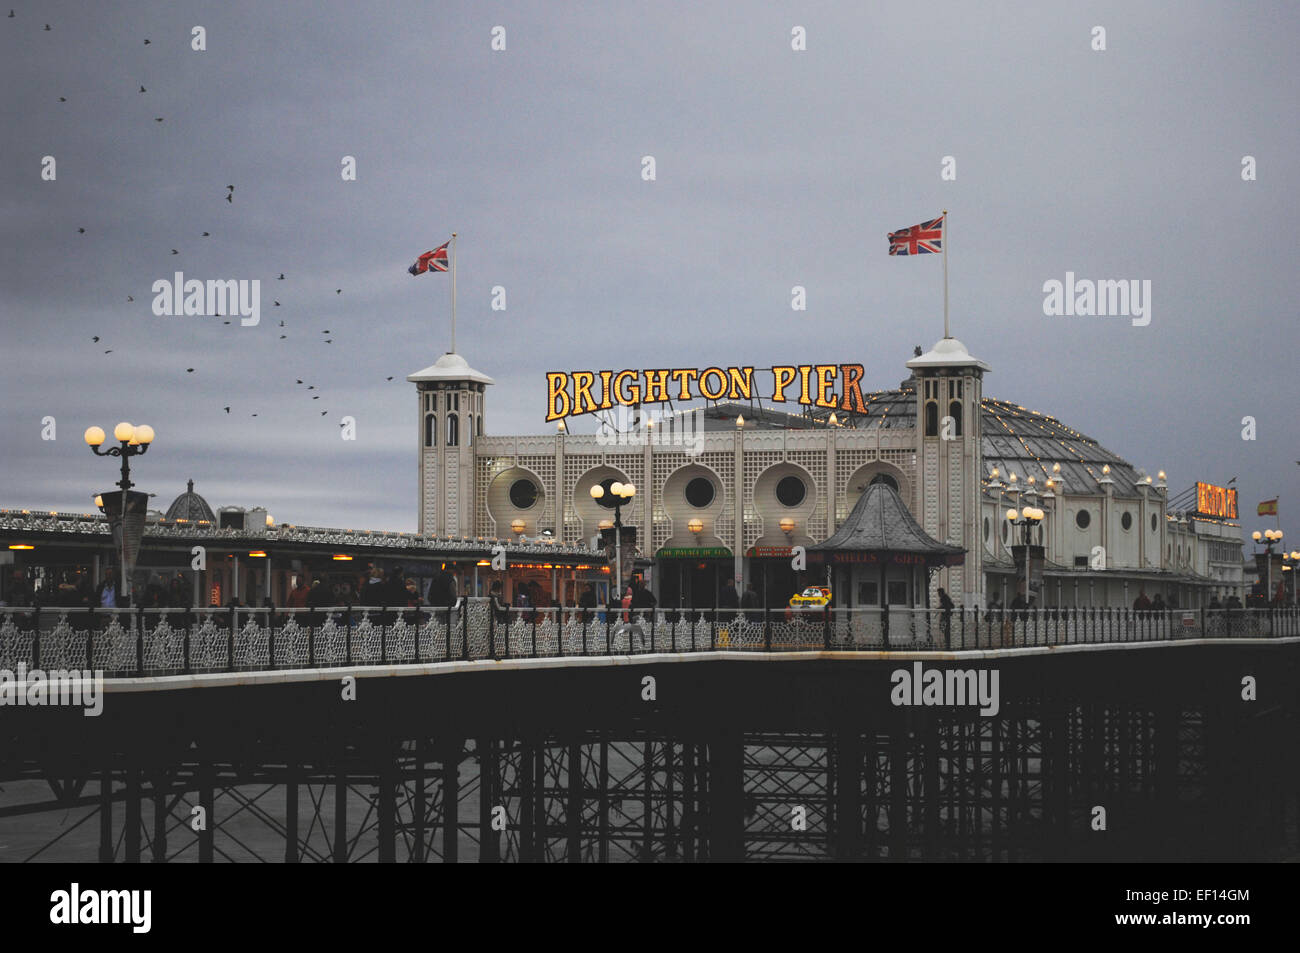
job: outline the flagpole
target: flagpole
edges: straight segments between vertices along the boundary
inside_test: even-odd
[[[451,292],[451,352],[456,354],[456,233],[452,232],[451,253],[452,275]]]
[[[943,212],[943,258],[944,298],[944,339],[950,338],[949,325],[949,309],[948,276],[947,255],[949,240],[948,228],[946,218],[948,213],[946,208]]]

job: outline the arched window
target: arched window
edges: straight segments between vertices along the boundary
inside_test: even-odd
[[[436,433],[436,414],[429,413],[425,415],[424,424],[424,447],[435,447]]]
[[[938,406],[936,401],[927,401],[925,407],[925,437],[931,437],[938,436]]]
[[[954,419],[954,431],[953,435],[958,437],[962,435],[962,407],[960,401],[954,400],[949,403],[949,415]]]
[[[451,447],[458,446],[458,415],[453,413],[448,415],[447,422],[447,435],[446,446]]]

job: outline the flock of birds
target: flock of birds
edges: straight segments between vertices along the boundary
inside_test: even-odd
[[[284,320],[278,320],[278,341],[289,341],[288,326]],[[224,199],[228,204],[233,205],[233,198],[236,188],[232,183],[225,187]],[[323,329],[319,332],[324,336],[323,343],[330,346],[334,343],[333,333],[332,329]],[[301,379],[295,379],[295,387],[305,387],[307,392],[317,391],[316,385],[308,383]],[[320,401],[322,394],[314,393],[310,395],[310,401]],[[179,256],[182,252],[177,248],[170,248],[171,256]],[[100,335],[93,335],[91,341],[95,344],[102,343]],[[185,374],[196,374],[196,367],[186,367]],[[232,404],[222,408],[226,415],[232,414]],[[283,307],[281,301],[273,298],[273,308]],[[145,94],[149,91],[142,83],[139,87],[139,94]],[[286,281],[285,273],[280,272],[276,281]],[[77,229],[78,234],[84,235],[88,232],[84,226]],[[200,237],[211,238],[211,232],[203,230]],[[153,120],[157,123],[164,123],[165,117],[159,116]],[[107,348],[102,352],[106,355],[114,353],[114,348]],[[65,104],[68,100],[67,96],[59,96],[58,101]],[[127,303],[135,303],[135,298],[131,295],[127,295]],[[51,24],[44,24],[44,32],[52,31]],[[16,18],[16,12],[11,9],[7,18]],[[329,410],[320,410],[319,415],[323,417],[328,415]],[[151,45],[150,38],[143,38],[143,45]],[[342,295],[343,288],[336,288],[336,295]],[[232,320],[224,320],[223,325],[232,325]],[[250,417],[259,417],[259,412],[251,412]],[[384,379],[389,382],[394,380],[394,376],[389,376]]]

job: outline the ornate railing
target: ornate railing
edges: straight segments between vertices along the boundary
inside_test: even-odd
[[[830,651],[949,651],[1168,641],[1208,638],[1279,638],[1300,636],[1300,611],[1293,607],[1273,609],[1132,611],[1119,609],[953,610],[855,608],[790,612],[781,609],[612,611],[549,608],[493,610],[486,599],[473,599],[448,608],[339,607],[310,609],[162,609],[0,608],[0,669],[99,670],[112,677],[426,663],[463,660],[622,655],[649,653]]]

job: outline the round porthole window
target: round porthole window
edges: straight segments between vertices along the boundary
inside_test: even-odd
[[[806,488],[803,482],[799,477],[791,475],[783,478],[778,482],[776,489],[776,497],[781,504],[787,507],[795,507],[802,503],[806,496]]]
[[[1121,516],[1121,526],[1123,530],[1127,531],[1131,529],[1133,520],[1131,513],[1126,511]]]
[[[1085,509],[1080,509],[1076,515],[1076,526],[1081,530],[1086,530],[1090,524],[1090,515],[1089,511]]]
[[[536,503],[539,493],[537,485],[528,479],[518,479],[511,484],[509,491],[509,498],[514,507],[521,510],[529,509]]]
[[[688,482],[684,492],[686,500],[693,508],[707,508],[713,501],[715,497],[715,489],[713,483],[705,477],[696,477]]]

